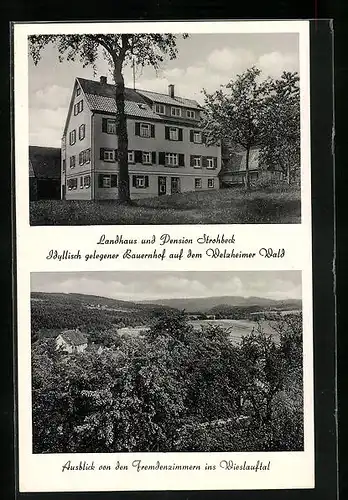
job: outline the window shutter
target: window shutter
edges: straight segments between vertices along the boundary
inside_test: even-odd
[[[165,165],[165,152],[159,152],[159,159],[158,163],[161,165]]]
[[[214,168],[217,168],[217,157],[214,157],[213,161],[214,165]]]
[[[179,166],[185,166],[185,155],[183,154],[179,154]]]
[[[107,118],[102,118],[102,132],[107,132]]]
[[[190,130],[190,142],[193,142],[194,140],[194,131],[192,130]]]
[[[104,154],[105,148],[100,148],[100,159],[103,160],[104,160]]]
[[[165,139],[169,139],[169,127],[165,127]]]
[[[207,157],[203,156],[202,157],[202,165],[203,167],[207,167]]]
[[[135,187],[136,187],[136,177],[134,174],[132,177],[132,186]]]
[[[111,187],[117,187],[117,175],[113,174],[111,176]]]
[[[179,128],[178,131],[178,140],[181,141],[183,140],[183,129]]]
[[[194,166],[194,156],[192,155],[190,155],[190,166]]]
[[[154,150],[152,153],[152,164],[156,164],[156,153]]]
[[[147,176],[145,176],[145,188],[149,187],[149,177]]]
[[[153,124],[151,124],[151,137],[154,138],[155,136],[155,125]]]
[[[206,143],[206,138],[207,138],[205,133],[202,132],[201,137],[202,135],[202,143],[206,144],[204,143]]]
[[[101,188],[103,187],[103,176],[104,175],[100,174],[98,176],[98,187]]]
[[[137,150],[134,152],[135,162],[136,163],[142,163],[142,151]]]
[[[141,123],[137,122],[135,124],[135,134],[136,136],[140,136],[140,124]]]
[[[118,158],[118,150],[116,149],[114,150],[115,160],[116,162],[119,161]]]

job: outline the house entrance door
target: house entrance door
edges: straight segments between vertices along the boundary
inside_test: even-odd
[[[178,177],[172,177],[171,180],[171,194],[181,193],[180,192],[180,178]]]
[[[159,176],[158,179],[158,195],[165,195],[166,193],[166,177],[164,176]]]

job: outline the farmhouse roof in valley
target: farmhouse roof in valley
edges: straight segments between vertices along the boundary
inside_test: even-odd
[[[35,146],[29,146],[29,176],[44,179],[60,179],[60,171],[61,155],[60,148],[47,147]]]
[[[76,346],[83,345],[87,343],[87,339],[84,334],[83,334],[78,330],[65,330],[60,334],[63,339],[68,343]]]

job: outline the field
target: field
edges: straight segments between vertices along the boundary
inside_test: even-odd
[[[192,192],[138,200],[134,200],[130,206],[121,205],[116,201],[90,201],[44,200],[30,202],[30,225],[83,225],[174,224],[222,224],[297,223],[301,223],[301,213],[300,192],[298,188],[285,188],[281,191],[261,190],[254,189],[247,193],[243,188],[237,187],[215,191]]]
[[[220,320],[190,320],[189,323],[193,326],[195,330],[200,330],[200,329],[211,325],[230,330],[230,338],[233,343],[238,343],[243,336],[250,334],[252,330],[257,328],[257,323],[252,321],[246,320],[218,319]],[[138,325],[140,326],[129,327],[125,327],[118,330],[121,335],[138,335],[140,332],[148,329],[148,327]],[[262,321],[260,322],[263,332],[268,335],[272,335],[275,341],[279,338],[278,337],[275,331],[272,327],[272,322],[268,321]]]

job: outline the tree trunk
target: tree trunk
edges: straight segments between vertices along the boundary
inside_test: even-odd
[[[290,174],[291,176],[290,162],[288,162],[287,167],[287,184],[290,185],[291,181]]]
[[[249,162],[250,152],[250,148],[249,146],[246,150],[246,160],[245,179],[245,188],[246,190],[250,190],[250,186],[249,167]]]
[[[115,95],[117,114],[117,128],[116,128],[118,139],[118,163],[119,167],[118,190],[118,198],[121,203],[129,204],[130,202],[129,182],[128,165],[128,144],[127,121],[125,112],[124,93],[125,89],[124,80],[122,73],[122,62],[116,61],[114,69],[114,78],[116,90]]]

